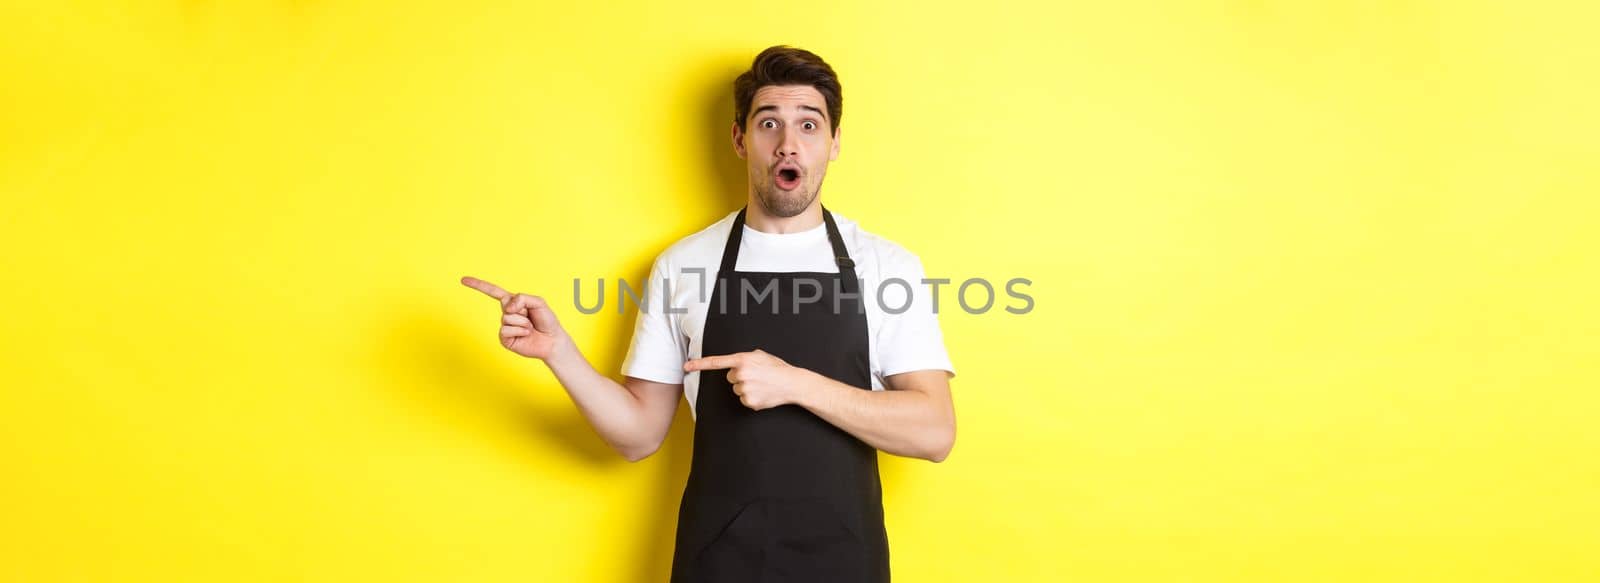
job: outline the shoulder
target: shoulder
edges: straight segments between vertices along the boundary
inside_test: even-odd
[[[834,213],[834,217],[841,233],[841,237],[850,244],[852,254],[859,257],[857,264],[863,263],[860,259],[867,259],[872,262],[883,277],[905,277],[921,273],[921,262],[919,257],[901,244],[881,235],[867,230],[853,220]]]
[[[737,211],[732,211],[718,221],[696,232],[681,238],[664,249],[656,258],[655,265],[657,269],[669,268],[706,267],[717,263],[722,254]]]

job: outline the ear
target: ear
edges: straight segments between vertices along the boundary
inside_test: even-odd
[[[740,159],[745,159],[747,154],[743,141],[743,132],[738,122],[733,122],[731,130],[732,134],[732,140],[735,152]]]
[[[830,162],[836,160],[838,156],[840,147],[840,132],[842,128],[839,127],[835,127],[832,143],[833,142],[829,157]]]

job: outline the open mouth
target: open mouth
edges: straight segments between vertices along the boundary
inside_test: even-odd
[[[775,176],[775,182],[778,187],[784,190],[792,190],[800,185],[800,173],[797,169],[791,168],[783,168],[778,170]]]

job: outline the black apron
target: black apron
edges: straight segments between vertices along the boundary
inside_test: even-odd
[[[691,469],[682,499],[672,569],[672,583],[730,582],[747,583],[807,582],[884,583],[891,580],[876,449],[799,406],[791,404],[756,412],[744,406],[733,392],[723,369],[700,373]],[[704,323],[702,356],[722,355],[761,349],[790,363],[863,390],[870,390],[868,331],[860,283],[831,213],[823,208],[824,221],[840,272],[738,272],[735,268],[745,223],[745,209],[738,213],[728,238]]]

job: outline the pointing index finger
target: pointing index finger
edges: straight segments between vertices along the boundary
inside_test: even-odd
[[[690,360],[685,363],[685,372],[691,372],[705,370],[725,369],[734,367],[738,365],[740,361],[740,354],[725,355],[713,356]]]
[[[511,296],[509,292],[493,284],[486,281],[471,277],[464,277],[460,280],[462,284],[477,290],[493,298],[503,302]]]

